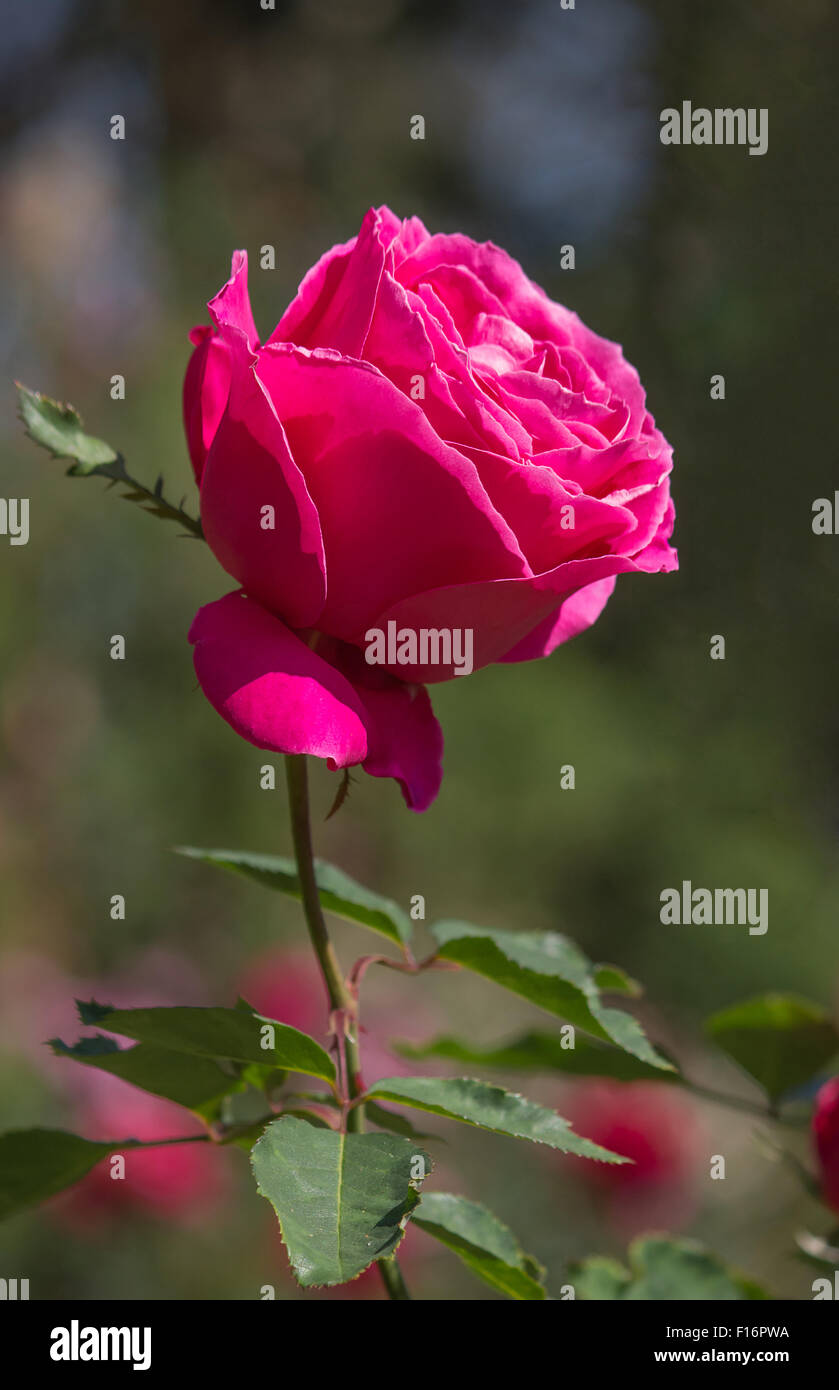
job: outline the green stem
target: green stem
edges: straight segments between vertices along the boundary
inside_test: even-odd
[[[784,1115],[778,1111],[766,1106],[720,1092],[683,1078],[684,1087],[699,1098],[736,1110],[742,1114],[749,1115],[774,1123],[800,1128],[808,1121]]]
[[[286,754],[285,761],[292,834],[304,914],[311,941],[323,976],[331,1012],[339,1011],[354,1018],[354,1001],[347,987],[325,923],[316,880],[310,818],[307,766],[305,755]],[[376,1261],[390,1299],[406,1299],[410,1297],[395,1258]],[[359,1056],[357,1039],[347,1036],[345,1046],[348,1100],[352,1100],[362,1093],[359,1077]],[[344,1113],[347,1132],[361,1133],[364,1129],[364,1105],[355,1105]]]
[[[305,755],[287,754],[285,760],[292,834],[305,918],[313,948],[320,966],[328,997],[330,1010],[348,1009],[351,1005],[351,1000],[344,983],[340,967],[325,924],[316,881],[310,819],[308,781]]]
[[[411,1301],[411,1296],[406,1285],[396,1257],[388,1259],[383,1259],[377,1262],[378,1268],[389,1297],[393,1301]]]

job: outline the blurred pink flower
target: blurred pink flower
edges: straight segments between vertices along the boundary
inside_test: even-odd
[[[112,1178],[112,1158],[103,1160],[54,1207],[57,1216],[78,1230],[97,1227],[116,1211],[134,1210],[187,1224],[220,1203],[229,1187],[229,1154],[206,1142],[138,1150],[124,1149],[124,1177]],[[81,1068],[86,1078],[86,1098],[78,1104],[76,1127],[86,1138],[106,1141],[132,1138],[149,1141],[205,1133],[203,1125],[182,1107],[144,1092],[94,1068]]]
[[[272,946],[256,954],[246,964],[236,986],[237,992],[261,1014],[298,1029],[322,1040],[328,1026],[328,1010],[325,989],[319,977],[317,964],[311,952],[293,947]]]
[[[204,1133],[202,1123],[185,1108],[142,1091],[105,1072],[53,1054],[45,1041],[55,1036],[70,1044],[97,1031],[78,1024],[75,999],[94,999],[120,1007],[151,1007],[173,1003],[169,990],[183,1003],[207,1002],[203,985],[192,963],[170,951],[154,950],[134,960],[129,968],[107,979],[73,977],[36,952],[18,951],[6,958],[0,982],[1,1049],[26,1059],[56,1091],[69,1115],[61,1116],[60,1125],[93,1140],[154,1139]],[[228,1154],[205,1142],[143,1150],[125,1149],[125,1179],[112,1178],[107,1158],[78,1184],[49,1205],[50,1213],[79,1231],[98,1229],[114,1210],[130,1208],[185,1222],[214,1205],[225,1193],[229,1180]]]
[[[659,1228],[678,1229],[688,1224],[696,1208],[695,1180],[697,1160],[701,1151],[701,1129],[695,1109],[671,1087],[657,1083],[621,1083],[598,1079],[575,1086],[558,1107],[577,1132],[616,1153],[633,1160],[631,1164],[615,1165],[574,1158],[566,1159],[602,1206],[611,1225],[626,1239],[643,1230]]]

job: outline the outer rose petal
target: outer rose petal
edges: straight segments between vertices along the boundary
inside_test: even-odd
[[[615,587],[616,575],[595,582],[580,589],[565,599],[555,613],[550,614],[528,635],[499,660],[508,663],[537,659],[548,655],[558,646],[576,636],[594,623],[603,610]]]
[[[206,539],[220,563],[253,597],[280,614],[294,627],[311,626],[321,614],[326,592],[324,548],[318,514],[303,477],[290,452],[284,430],[253,369],[253,360],[240,330],[227,329],[232,376],[228,403],[206,462],[201,486],[201,514]],[[262,527],[263,507],[273,507],[273,528]]]
[[[311,647],[267,610],[241,593],[232,593],[198,611],[188,637],[195,645],[195,668],[205,696],[236,732],[258,747],[285,753],[305,753],[327,759],[331,768],[361,764],[371,776],[396,778],[409,808],[422,812],[435,799],[441,782],[442,735],[426,691],[403,683],[381,671],[367,666],[359,650],[323,636]]]
[[[349,683],[277,618],[242,593],[232,593],[200,609],[188,634],[195,647],[195,668],[202,690],[215,709],[240,735],[258,747],[284,753],[304,753],[327,759],[331,767],[344,767],[361,762],[367,756],[367,736],[361,704]]]
[[[198,326],[190,334],[190,339],[196,345],[188,364],[183,387],[183,413],[189,453],[196,481],[200,488],[204,464],[227,402],[231,372],[228,348],[209,326]]]
[[[249,298],[248,285],[248,259],[246,250],[238,250],[233,253],[230,278],[208,305],[209,312],[218,330],[223,336],[226,329],[232,328],[244,334],[250,349],[255,350],[259,343]]]
[[[614,554],[567,561],[537,576],[449,586],[417,595],[383,611],[369,626],[387,631],[387,622],[395,622],[398,629],[472,628],[473,634],[473,666],[475,670],[502,659],[557,609],[561,601],[587,586],[619,574],[648,569],[646,555],[654,546],[635,559]],[[451,678],[449,667],[406,666],[396,667],[402,679],[430,684]],[[675,553],[664,543],[655,542],[655,570],[675,569]]]
[[[407,806],[417,812],[425,811],[438,795],[442,779],[443,736],[426,689],[394,680],[392,684],[378,688],[357,687],[365,707],[369,744],[368,756],[363,765],[368,774],[378,777],[393,777],[398,781]]]

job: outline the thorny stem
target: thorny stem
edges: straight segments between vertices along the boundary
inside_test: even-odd
[[[458,963],[438,959],[436,953],[417,963],[409,949],[404,947],[405,959],[400,961],[380,954],[372,954],[360,957],[355,963],[347,979],[347,986],[353,999],[357,1002],[359,987],[368,968],[373,965],[378,965],[409,974],[418,974],[428,969],[460,971],[461,967]]]
[[[343,1105],[342,1126],[347,1132],[361,1133],[364,1129],[364,1105],[351,1103],[363,1094],[356,1034],[356,998],[345,982],[325,923],[316,880],[311,830],[306,755],[286,754],[285,761],[292,834],[304,914],[312,945],[320,967],[329,1000],[330,1025],[333,1029]],[[377,1260],[377,1265],[389,1297],[394,1301],[410,1298],[395,1258]]]

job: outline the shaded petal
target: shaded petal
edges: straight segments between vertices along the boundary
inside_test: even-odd
[[[528,636],[538,624],[556,612],[560,601],[587,586],[626,572],[676,569],[676,554],[659,538],[634,559],[614,554],[568,561],[536,576],[448,586],[411,597],[384,610],[370,626],[385,630],[388,621],[412,630],[448,628],[471,629],[473,634],[474,670],[500,660]],[[405,679],[430,684],[450,678],[449,668],[409,666],[393,667]]]
[[[443,736],[427,691],[422,686],[410,686],[395,680],[391,686],[374,689],[365,687],[358,690],[364,704],[369,746],[368,756],[362,765],[368,774],[378,777],[393,777],[398,781],[407,807],[421,813],[436,799],[442,780]]]
[[[391,676],[380,668],[368,665],[358,648],[323,637],[317,645],[317,651],[338,668],[351,683],[363,706],[368,738],[368,753],[363,765],[364,771],[375,777],[392,777],[397,780],[408,808],[418,812],[425,810],[437,796],[442,778],[443,733],[435,717],[428,692],[421,686],[408,684]]]
[[[201,513],[205,536],[221,565],[255,598],[283,616],[293,628],[314,625],[323,607],[326,591],[324,550],[317,510],[302,475],[293,458],[282,426],[253,368],[254,360],[239,329],[226,329],[233,372],[228,403],[207,458],[201,485]]]
[[[186,370],[183,389],[183,415],[189,453],[196,481],[200,485],[206,458],[225,408],[229,390],[231,372],[228,348],[210,326],[198,326],[191,331],[190,339],[195,345]]]
[[[561,644],[569,640],[593,624],[602,612],[615,587],[616,577],[612,576],[595,582],[582,588],[564,600],[557,611],[551,614],[509,652],[500,658],[500,662],[519,662],[545,657]]]

